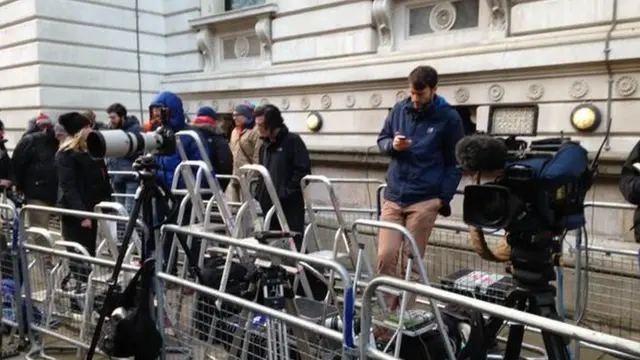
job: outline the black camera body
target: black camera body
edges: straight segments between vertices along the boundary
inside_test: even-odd
[[[510,151],[501,174],[495,181],[485,184],[466,186],[464,190],[463,219],[469,225],[486,228],[503,229],[510,233],[517,232],[532,234],[549,233],[556,235],[582,227],[585,223],[583,203],[586,193],[592,185],[593,173],[590,168],[587,152],[583,147],[569,139],[547,139],[532,143],[529,151],[524,150]]]
[[[170,155],[174,153],[177,145],[175,137],[175,132],[171,127],[169,123],[170,111],[168,108],[160,107],[162,125],[151,132],[126,132],[122,130],[110,130],[92,131],[87,137],[87,143],[88,151],[92,157],[97,158],[111,157],[116,158],[135,158],[142,154],[149,153],[156,155]]]

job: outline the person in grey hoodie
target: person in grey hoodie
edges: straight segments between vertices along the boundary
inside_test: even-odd
[[[115,103],[108,107],[106,111],[108,115],[109,119],[108,129],[112,130],[117,129],[127,132],[137,133],[141,132],[141,126],[139,120],[134,116],[127,115],[127,109],[121,104]],[[114,193],[130,195],[135,194],[138,184],[134,176],[122,175],[114,175],[112,178]],[[132,166],[134,161],[140,154],[137,153],[127,157],[117,158],[107,158],[107,166],[110,171],[132,171]],[[119,196],[118,200],[124,205],[128,212],[132,211],[134,200],[133,196],[128,196],[124,198]]]

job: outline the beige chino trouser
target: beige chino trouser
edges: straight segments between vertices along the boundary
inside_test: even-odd
[[[413,236],[417,245],[420,257],[414,260],[411,273],[411,279],[415,281],[421,281],[418,268],[417,261],[423,261],[428,240],[434,226],[441,204],[439,199],[432,199],[403,207],[394,202],[385,200],[381,212],[381,220],[397,224],[406,227]],[[393,230],[385,229],[380,229],[378,242],[377,269],[378,274],[404,278],[408,264],[408,260],[411,253],[411,246],[408,240],[405,240],[403,234]],[[386,294],[385,299],[389,311],[393,312],[397,311],[400,304],[397,296]],[[415,295],[409,296],[407,310],[415,306]]]

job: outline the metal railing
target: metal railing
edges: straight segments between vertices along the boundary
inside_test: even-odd
[[[621,338],[538,316],[502,306],[489,303],[440,289],[399,279],[386,276],[381,276],[370,281],[363,294],[364,299],[372,297],[378,287],[383,286],[394,288],[404,291],[411,292],[451,304],[456,304],[468,309],[473,309],[483,313],[517,323],[536,327],[543,330],[589,343],[611,351],[635,357],[640,357],[640,343],[632,340]],[[369,346],[369,337],[363,335],[360,339],[360,358],[365,359],[369,357],[391,360],[395,358]],[[370,302],[364,302],[361,314],[361,334],[370,330],[372,321],[372,310]]]

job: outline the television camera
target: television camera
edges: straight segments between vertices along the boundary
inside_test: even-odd
[[[593,182],[596,160],[590,165],[587,151],[579,143],[568,138],[552,138],[533,141],[528,145],[526,141],[511,137],[503,139],[481,134],[464,137],[456,146],[456,157],[463,170],[478,173],[478,184],[466,186],[464,190],[463,221],[469,225],[481,228],[503,229],[511,249],[510,270],[513,280],[513,286],[506,294],[505,305],[553,319],[559,319],[555,306],[556,289],[549,283],[555,279],[554,265],[561,265],[562,257],[561,242],[567,232],[585,226],[584,199]],[[470,359],[476,359],[477,353],[486,355],[488,346],[496,336],[502,324],[501,319],[490,319],[488,323],[482,325],[485,340],[466,348]],[[549,333],[542,333],[548,357],[552,360],[569,359],[566,339]],[[518,359],[520,351],[524,329],[520,324],[511,328],[504,359]],[[499,173],[494,181],[479,185],[481,172]]]
[[[89,154],[95,158],[113,157],[114,158],[134,158],[143,153],[150,152],[160,155],[170,155],[175,151],[176,147],[175,133],[169,125],[170,113],[170,109],[164,107],[160,107],[161,126],[153,132],[126,132],[122,130],[110,130],[92,131],[87,137],[87,146]]]

